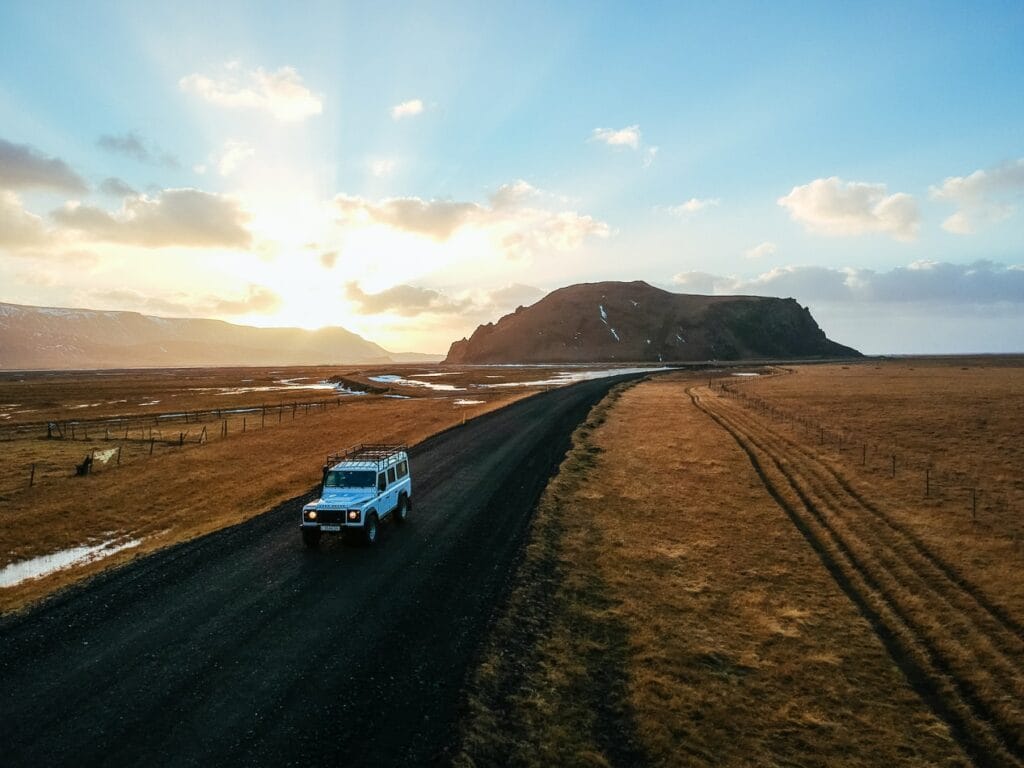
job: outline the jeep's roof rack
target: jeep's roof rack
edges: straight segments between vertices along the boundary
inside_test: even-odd
[[[409,451],[405,444],[360,444],[338,453],[328,454],[325,466],[329,467],[343,461],[354,462],[361,462],[374,465],[378,468],[387,464],[396,453]]]

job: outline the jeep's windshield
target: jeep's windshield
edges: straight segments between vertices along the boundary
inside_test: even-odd
[[[371,488],[375,487],[376,479],[376,472],[369,470],[332,470],[327,473],[324,484],[325,487],[338,488]]]

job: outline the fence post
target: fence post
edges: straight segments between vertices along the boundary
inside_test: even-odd
[[[971,491],[972,499],[972,520],[976,522],[977,503],[977,499],[976,488],[972,487]]]
[[[149,455],[151,456],[153,455],[154,447],[155,442],[152,436],[152,433],[150,433],[150,442]]]
[[[31,466],[29,484],[29,488],[33,487],[34,483],[34,477],[36,468],[36,464],[32,462]]]
[[[246,417],[243,416],[243,434],[246,430]]]
[[[927,499],[930,495],[930,469],[926,467],[925,474],[925,496]]]
[[[118,449],[116,457],[116,465],[119,466],[121,462],[121,455],[123,446],[118,446]]]
[[[265,425],[266,407],[264,405],[262,409],[261,420],[261,429],[265,427]]]
[[[866,454],[867,448],[866,444],[862,444],[862,466],[866,466]]]

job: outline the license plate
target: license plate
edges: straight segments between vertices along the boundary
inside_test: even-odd
[[[321,525],[320,527],[321,531],[330,532],[340,532],[341,528],[341,525]]]

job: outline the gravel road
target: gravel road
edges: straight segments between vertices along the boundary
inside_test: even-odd
[[[567,448],[572,431],[618,378],[583,383],[537,395],[433,438],[412,451],[415,508],[407,526],[384,526],[379,544],[371,548],[349,547],[331,539],[314,552],[303,549],[297,527],[300,508],[311,492],[238,526],[157,553],[99,577],[48,602],[28,614],[0,621],[0,762],[4,765],[419,765],[443,762],[455,736],[462,684],[517,559],[535,501]]]

